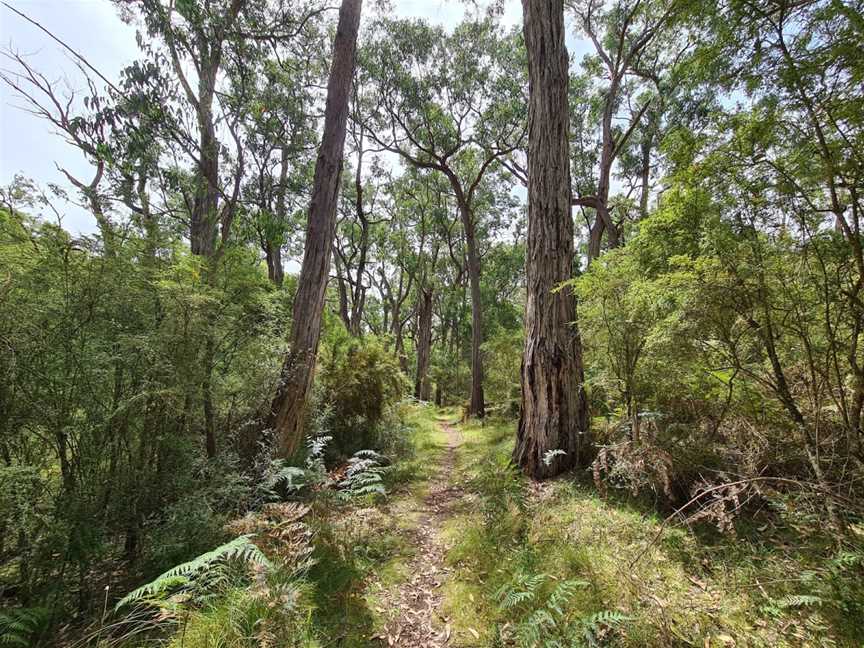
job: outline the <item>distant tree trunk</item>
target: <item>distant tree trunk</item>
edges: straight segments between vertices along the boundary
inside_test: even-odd
[[[424,401],[430,400],[431,388],[428,377],[428,371],[431,352],[432,326],[432,308],[433,288],[427,287],[421,290],[417,324],[417,369],[415,383],[415,398]]]
[[[274,430],[277,456],[285,458],[294,454],[302,440],[306,401],[311,385],[320,336],[322,316],[329,273],[331,251],[335,236],[336,213],[342,166],[348,111],[348,102],[356,56],[356,46],[362,0],[342,0],[334,45],[325,112],[324,132],[316,164],[311,201],[308,218],[304,255],[294,307],[289,352],[284,361],[279,386],[271,407],[270,427]]]
[[[281,287],[284,281],[284,270],[282,262],[282,234],[281,229],[274,239],[268,235],[263,242],[263,248],[268,269],[268,278],[275,285]],[[288,146],[282,145],[281,154],[279,183],[276,192],[276,202],[275,215],[281,226],[285,223],[287,216],[287,208],[286,201],[289,154]]]
[[[212,377],[214,369],[215,355],[215,349],[214,332],[210,326],[205,343],[205,355],[204,359],[205,371],[202,383],[202,393],[205,424],[204,434],[205,438],[205,447],[208,458],[213,458],[217,455],[216,434],[216,419],[212,385]]]
[[[268,271],[268,278],[275,286],[281,286],[284,281],[284,271],[282,263],[281,246],[277,242],[267,241],[264,246],[265,255]]]
[[[575,321],[575,299],[571,289],[556,290],[562,282],[570,279],[573,249],[569,163],[568,60],[565,44],[563,0],[523,0],[524,30],[529,66],[528,223],[526,273],[525,345],[521,371],[522,401],[514,460],[531,478],[543,478],[555,475],[570,467],[588,463],[591,449],[586,399],[584,394],[581,343]],[[547,457],[547,453],[557,451],[564,453]]]
[[[336,270],[337,287],[339,307],[339,315],[342,320],[346,330],[351,330],[351,321],[348,306],[348,293],[344,273],[340,259],[339,251],[334,249],[333,259]]]
[[[366,292],[363,283],[363,277],[366,271],[366,267],[370,234],[370,225],[363,203],[364,191],[362,179],[363,159],[364,129],[361,124],[357,138],[358,154],[357,165],[355,175],[355,185],[356,201],[355,205],[356,215],[361,228],[358,260],[352,294],[349,332],[356,337],[361,336],[361,326],[365,305]]]
[[[395,311],[392,322],[392,333],[394,337],[394,348],[401,370],[406,376],[410,376],[408,360],[404,345],[404,327],[398,307]]]
[[[483,418],[485,414],[485,406],[483,386],[484,374],[481,349],[483,341],[483,323],[480,285],[481,271],[479,254],[477,247],[473,216],[469,206],[460,200],[459,208],[465,234],[467,253],[467,264],[470,288],[472,320],[471,374],[471,389],[468,415],[472,417]]]

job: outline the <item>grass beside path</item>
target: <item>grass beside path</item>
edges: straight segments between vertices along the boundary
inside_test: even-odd
[[[458,630],[451,645],[468,647],[519,646],[696,646],[700,648],[824,646],[863,647],[862,628],[854,628],[843,615],[808,594],[807,576],[825,562],[818,549],[802,539],[797,545],[775,538],[719,535],[706,530],[666,529],[657,544],[651,544],[662,522],[651,502],[613,496],[602,500],[590,484],[578,482],[574,474],[541,484],[529,483],[509,464],[515,424],[509,421],[462,425],[464,440],[456,470],[466,485],[466,504],[445,528],[446,541],[452,546],[446,558],[455,571],[446,585],[444,608]],[[645,555],[633,566],[633,559],[645,550]]]
[[[299,587],[297,603],[308,615],[298,627],[295,619],[281,632],[274,626],[274,645],[299,648],[367,648],[371,646],[493,648],[577,648],[581,646],[730,648],[864,647],[864,629],[835,602],[844,599],[852,609],[864,610],[861,587],[829,579],[835,549],[782,526],[779,520],[750,532],[742,519],[739,536],[671,526],[654,543],[661,521],[653,503],[613,494],[602,500],[590,483],[573,474],[539,484],[528,481],[509,463],[516,423],[504,421],[460,424],[457,411],[412,404],[401,407],[410,447],[386,473],[388,495],[342,501],[320,492],[305,520],[313,530],[316,563]],[[273,619],[248,586],[231,590],[223,602],[195,613],[170,645],[178,648],[253,647],[263,617]]]

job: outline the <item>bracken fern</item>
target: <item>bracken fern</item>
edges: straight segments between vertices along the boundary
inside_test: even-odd
[[[43,608],[21,608],[1,611],[0,613],[0,646],[20,646],[26,648],[32,645],[32,641],[44,624],[48,616],[48,611]]]
[[[252,535],[243,535],[199,556],[188,562],[175,566],[152,581],[131,592],[118,602],[115,609],[151,597],[160,597],[166,592],[175,588],[185,586],[195,579],[212,575],[214,567],[233,560],[265,568],[270,568],[270,562],[266,555],[251,541]]]

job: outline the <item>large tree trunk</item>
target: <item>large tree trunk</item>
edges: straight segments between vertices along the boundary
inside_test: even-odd
[[[529,96],[528,192],[529,214],[526,267],[527,293],[525,320],[526,334],[521,376],[522,404],[514,460],[532,478],[552,477],[572,466],[585,465],[591,454],[580,340],[575,321],[575,299],[571,289],[556,290],[562,282],[570,279],[573,250],[569,162],[568,73],[562,0],[523,0],[524,31],[529,63]]]
[[[329,273],[331,250],[335,235],[336,213],[342,166],[348,111],[348,101],[356,55],[356,45],[362,0],[343,0],[340,10],[328,87],[323,137],[316,163],[303,260],[294,307],[289,352],[284,361],[279,388],[272,404],[270,426],[274,431],[277,455],[284,458],[294,454],[302,440],[306,401],[311,385],[320,335],[322,316]]]
[[[200,99],[197,115],[199,130],[199,160],[194,202],[190,220],[190,238],[191,252],[196,255],[207,257],[213,256],[216,242],[219,192],[219,145],[213,121],[212,108],[215,80],[204,74],[199,82],[200,92]]]
[[[484,375],[481,348],[483,341],[483,329],[480,278],[481,273],[479,253],[477,247],[474,224],[474,219],[469,206],[461,202],[459,207],[466,239],[468,273],[470,286],[472,321],[471,376],[471,391],[468,415],[472,417],[483,418],[485,414],[485,406],[483,386]]]
[[[212,54],[215,58],[205,60],[199,80],[199,99],[196,113],[199,130],[199,157],[193,206],[190,216],[190,245],[192,254],[207,258],[206,281],[210,283],[214,282],[216,270],[216,244],[219,203],[219,157],[220,145],[216,133],[213,114],[216,75],[219,68],[220,52],[218,48]],[[217,450],[216,444],[215,411],[212,389],[215,345],[212,323],[208,321],[204,352],[204,373],[201,384],[204,419],[204,440],[208,458],[215,458]]]
[[[432,327],[432,316],[433,288],[426,287],[421,290],[418,316],[417,321],[417,369],[415,381],[415,398],[424,401],[430,400],[431,392],[428,373],[431,351]]]

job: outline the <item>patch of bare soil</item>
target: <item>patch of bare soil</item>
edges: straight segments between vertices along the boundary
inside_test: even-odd
[[[449,570],[443,563],[446,549],[439,536],[442,525],[453,513],[453,509],[462,494],[461,489],[453,484],[451,479],[455,464],[457,449],[462,439],[458,430],[444,422],[441,427],[448,433],[448,447],[444,458],[430,482],[428,493],[417,510],[418,525],[410,531],[415,549],[415,553],[408,567],[409,578],[390,594],[384,602],[390,610],[392,616],[378,637],[388,645],[402,648],[439,647],[446,646],[451,638],[452,630],[448,620],[441,612],[441,585],[448,578]]]

